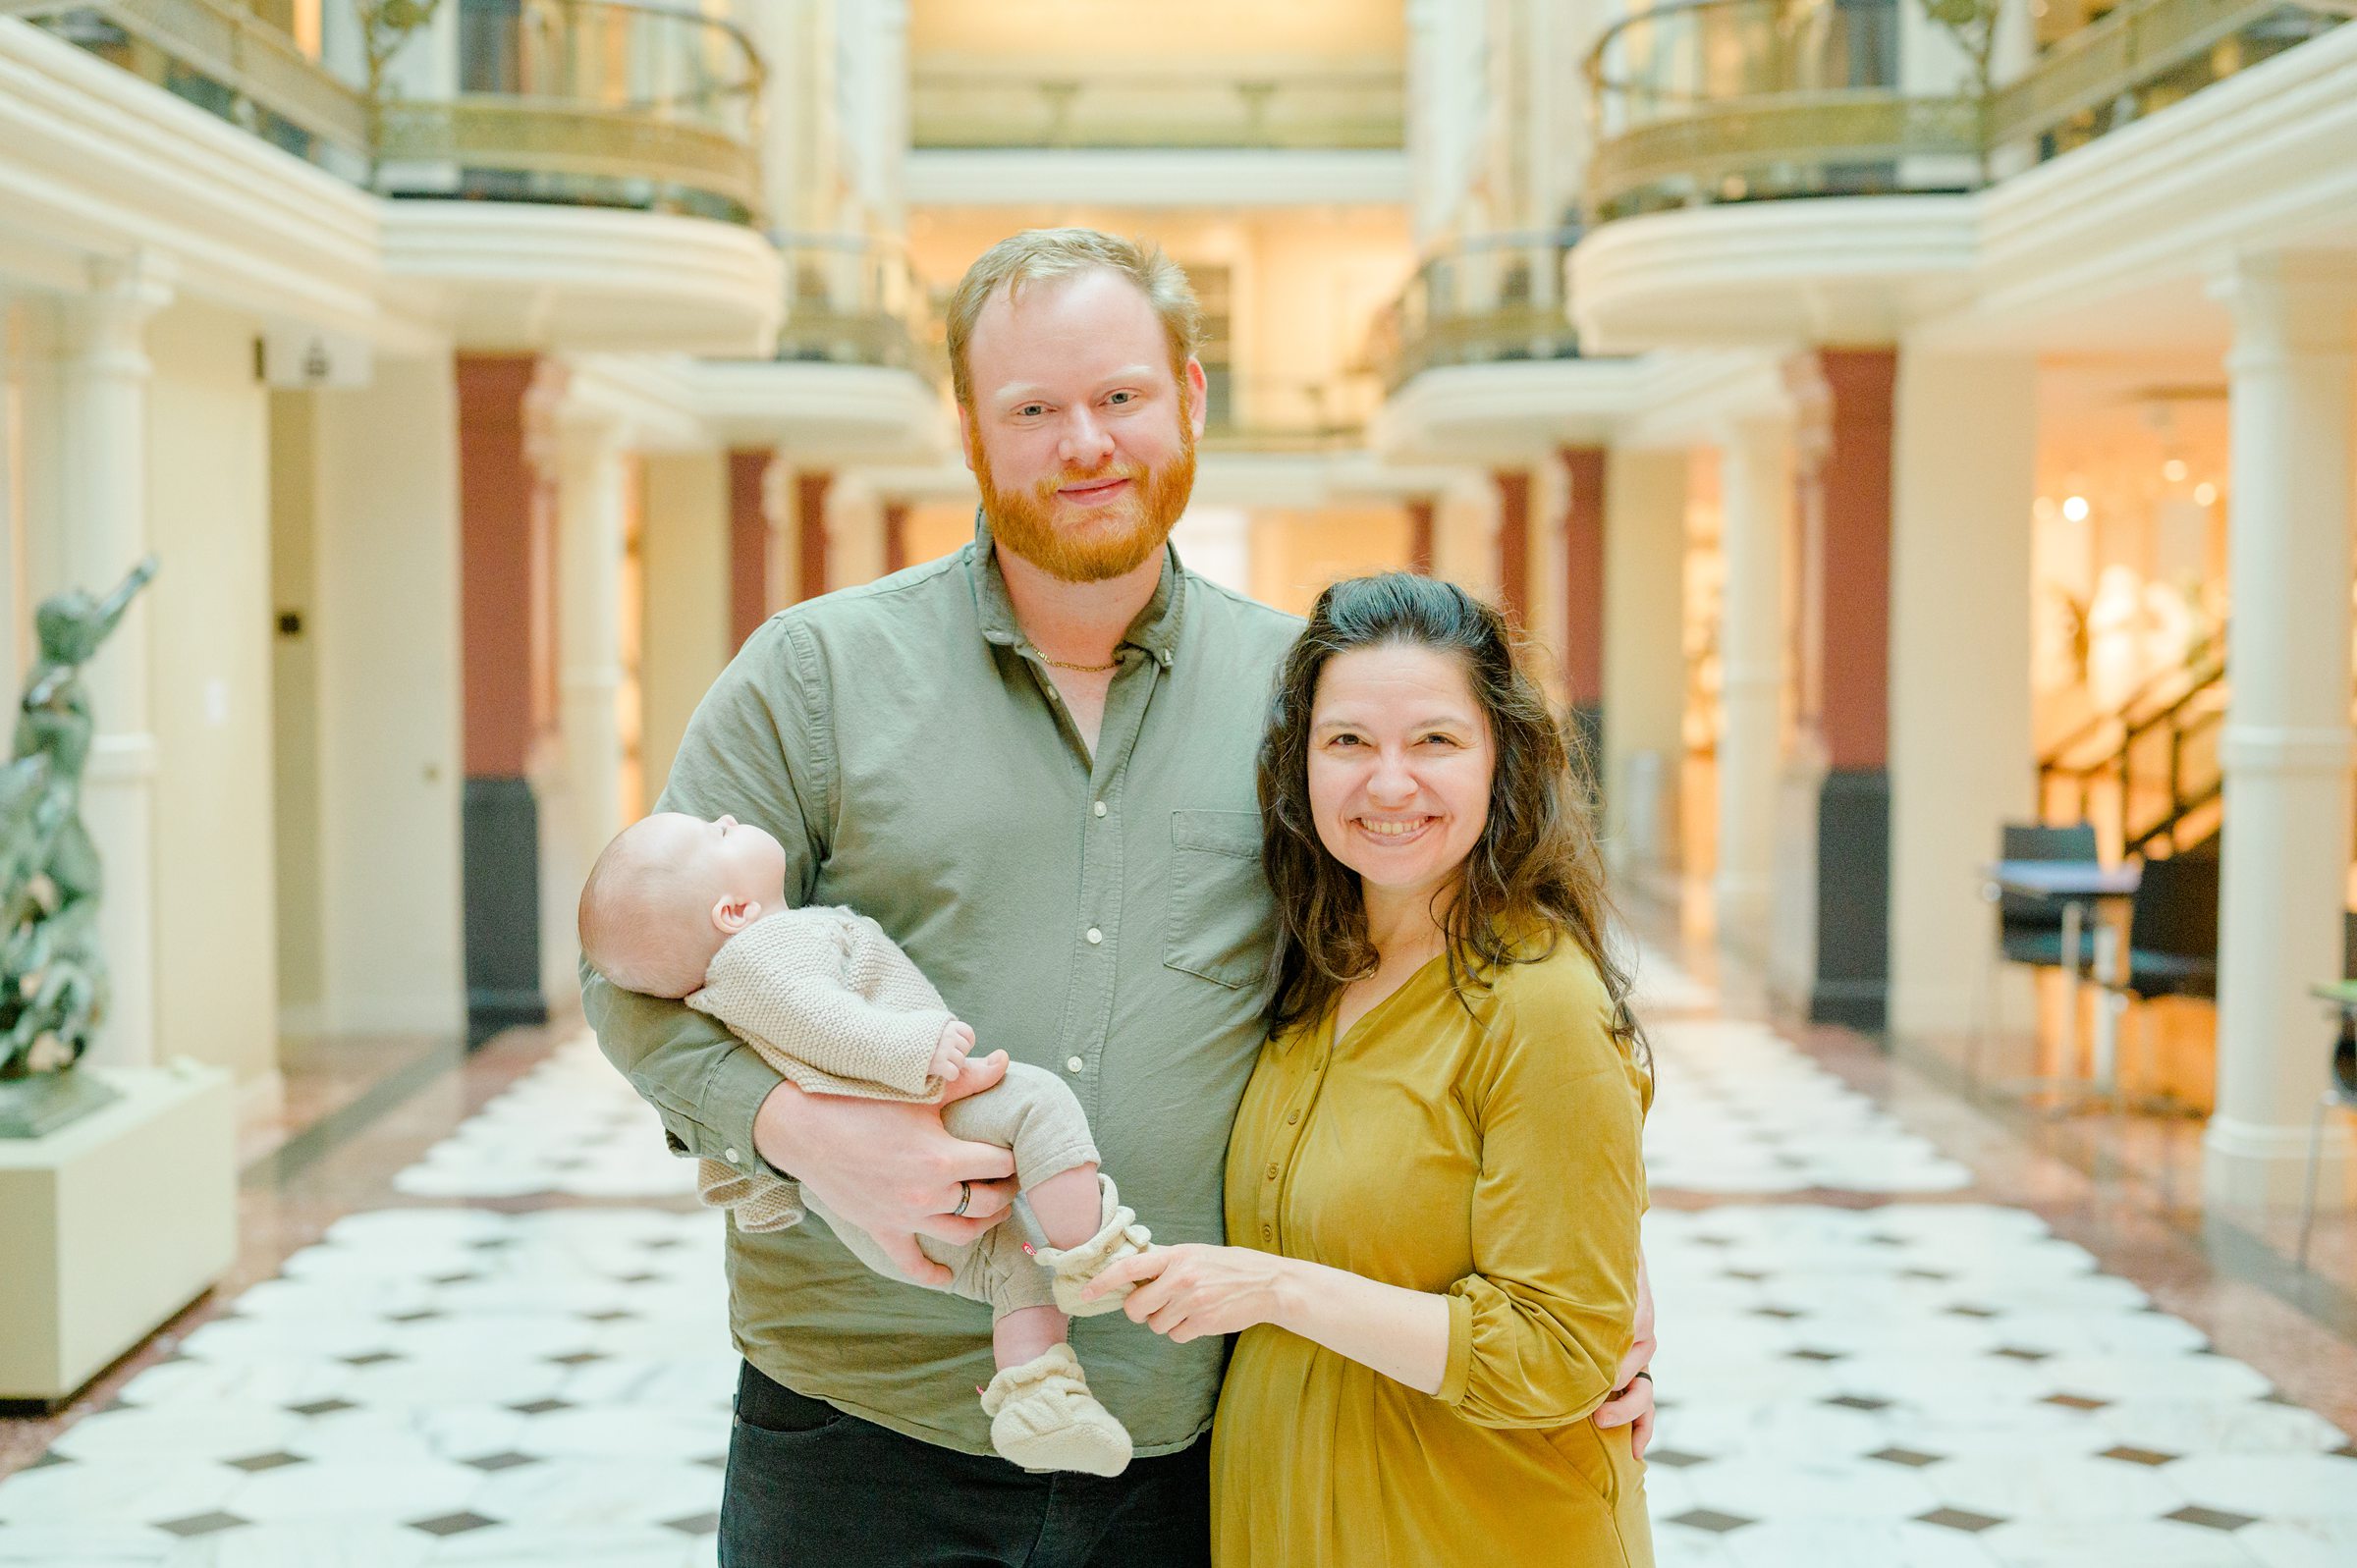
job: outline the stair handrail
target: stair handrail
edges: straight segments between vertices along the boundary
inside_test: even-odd
[[[2224,676],[2226,668],[2223,651],[2206,653],[2195,661],[2154,674],[2115,708],[2091,716],[2046,750],[2037,763],[2041,774],[2101,772],[2111,760],[2111,753],[2093,763],[2079,765],[2066,761],[2068,753],[2111,725],[2134,728],[2127,716],[2172,681],[2190,679],[2187,696],[2214,684]]]

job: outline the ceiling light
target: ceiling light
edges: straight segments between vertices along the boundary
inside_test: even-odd
[[[2218,498],[2218,489],[2215,484],[2205,481],[2195,487],[2194,498],[2199,506],[2207,507],[2215,503]]]
[[[2163,464],[2163,474],[2165,481],[2171,483],[2183,482],[2187,473],[2187,465],[2182,460],[2171,458]]]
[[[2062,513],[2067,519],[2074,522],[2085,520],[2091,509],[2085,497],[2074,495],[2065,499],[2062,504]]]

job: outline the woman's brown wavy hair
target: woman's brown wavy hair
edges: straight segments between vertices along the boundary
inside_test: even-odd
[[[1339,581],[1319,596],[1305,628],[1284,661],[1257,765],[1265,864],[1279,924],[1265,1017],[1279,1031],[1319,1017],[1347,984],[1375,972],[1378,957],[1369,940],[1359,878],[1327,850],[1317,834],[1308,793],[1307,769],[1313,704],[1324,668],[1342,652],[1395,645],[1423,646],[1458,657],[1490,728],[1496,758],[1486,825],[1463,863],[1453,900],[1443,915],[1452,982],[1461,999],[1503,965],[1544,958],[1565,935],[1592,960],[1612,999],[1615,1034],[1642,1060],[1645,1045],[1628,1003],[1631,976],[1611,950],[1606,932],[1610,912],[1588,796],[1563,731],[1523,665],[1524,656],[1505,616],[1452,583],[1398,572]],[[1535,923],[1551,933],[1542,945],[1514,938]]]

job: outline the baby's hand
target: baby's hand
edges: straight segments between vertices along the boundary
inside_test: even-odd
[[[960,1078],[965,1058],[977,1043],[975,1033],[966,1023],[953,1019],[943,1030],[928,1069],[930,1074],[949,1084]]]

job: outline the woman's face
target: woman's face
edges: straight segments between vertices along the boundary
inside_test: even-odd
[[[1370,893],[1430,893],[1452,882],[1485,827],[1494,764],[1494,740],[1460,656],[1421,645],[1396,644],[1346,651],[1326,662],[1312,705],[1307,770],[1308,794],[1319,838],[1331,855],[1360,876]]]

